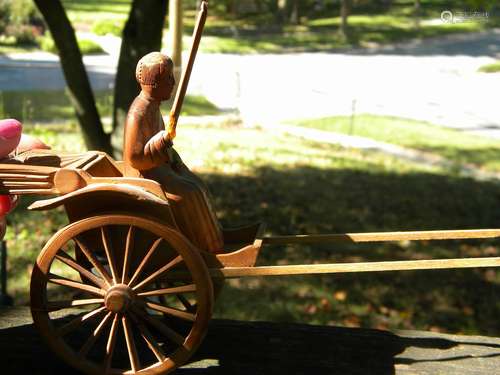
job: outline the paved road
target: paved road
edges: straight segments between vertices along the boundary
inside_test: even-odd
[[[347,51],[343,53],[322,53],[246,55],[202,54],[198,56],[189,89],[191,93],[203,94],[220,107],[239,110],[245,121],[252,123],[277,123],[289,119],[344,114],[350,114],[354,104],[356,112],[392,115],[424,120],[500,138],[500,106],[498,102],[498,89],[500,85],[500,74],[477,73],[477,68],[500,57],[500,29],[483,33],[448,37],[369,50]],[[49,89],[64,88],[64,83],[57,60],[43,55],[31,56],[0,57],[0,90],[44,88]],[[87,57],[86,62],[94,88],[105,88],[112,85],[116,59],[113,52],[110,56]]]

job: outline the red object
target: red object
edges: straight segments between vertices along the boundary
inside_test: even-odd
[[[11,196],[7,195],[0,195],[0,217],[4,216],[10,212],[14,206],[13,202],[14,200],[15,199]]]

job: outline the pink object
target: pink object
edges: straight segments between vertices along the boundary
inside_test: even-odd
[[[5,120],[0,120],[0,157],[6,156],[12,151],[16,148],[21,138],[22,128],[22,124],[18,121],[14,119],[7,119]]]

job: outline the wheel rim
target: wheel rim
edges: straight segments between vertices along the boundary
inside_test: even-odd
[[[34,322],[52,349],[71,365],[87,373],[98,374],[165,374],[186,362],[203,339],[211,316],[213,301],[213,288],[206,266],[197,250],[178,232],[148,219],[124,215],[103,215],[81,220],[61,229],[51,238],[38,258],[31,278],[31,306]],[[78,314],[68,319],[59,318],[69,312]],[[170,316],[168,324],[161,316]]]

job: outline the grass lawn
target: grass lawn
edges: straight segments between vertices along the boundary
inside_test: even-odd
[[[478,136],[467,134],[457,130],[442,127],[419,121],[393,117],[368,115],[363,114],[355,117],[353,125],[351,129],[351,118],[347,116],[333,117],[295,121],[294,124],[325,130],[365,137],[380,141],[396,144],[401,146],[438,154],[458,164],[474,164],[486,170],[500,172],[500,147],[498,141]]]
[[[340,19],[333,9],[327,12],[309,13],[302,20],[300,25],[279,25],[271,12],[267,11],[241,16],[236,18],[226,13],[221,4],[215,3],[211,6],[204,33],[205,37],[200,47],[205,52],[240,53],[269,53],[311,51],[328,51],[334,49],[392,43],[408,39],[441,36],[448,34],[479,31],[498,24],[498,19],[492,17],[488,22],[471,22],[450,24],[425,22],[432,19],[438,19],[441,11],[447,5],[435,0],[422,3],[422,22],[419,30],[415,29],[415,24],[413,14],[413,2],[399,1],[387,10],[376,9],[372,7],[353,7],[353,13],[349,18],[350,31],[347,39],[338,34]],[[73,0],[62,0],[69,17],[77,29],[90,30],[98,24],[121,24],[127,19],[131,0],[87,0],[83,1]],[[184,12],[184,31],[187,37],[191,35],[198,10],[188,4]],[[186,42],[183,47],[189,48],[191,42]]]
[[[130,0],[62,0],[62,3],[67,12],[70,21],[80,25],[82,27],[91,26],[93,22],[105,19],[108,20],[126,20],[129,12],[132,1]]]
[[[175,147],[190,166],[206,180],[215,196],[217,213],[225,227],[264,220],[271,234],[354,232],[361,231],[497,227],[500,220],[500,195],[497,185],[454,176],[442,169],[421,167],[376,153],[368,153],[305,141],[292,137],[272,134],[235,125],[206,127],[186,126],[179,130]],[[464,270],[399,272],[391,273],[253,278],[229,281],[216,304],[215,317],[251,320],[269,320],[383,328],[421,329],[496,335],[500,330],[499,310],[500,273],[492,269]],[[259,264],[273,264],[380,260],[499,255],[494,241],[443,242],[378,244],[366,246],[280,246],[265,248],[259,259]],[[24,200],[12,215],[8,232],[10,291],[18,304],[27,302],[28,278],[32,263],[48,238],[67,221],[62,211],[28,212],[24,209],[34,198]],[[79,152],[81,145],[73,128],[37,128],[27,130],[50,142],[57,150],[64,142]]]
[[[415,29],[415,19],[412,13],[413,2],[395,2],[394,6],[386,10],[367,7],[353,7],[353,13],[349,18],[349,30],[347,38],[338,33],[340,21],[337,9],[331,9],[326,12],[310,13],[303,17],[299,25],[280,25],[270,11],[245,15],[235,18],[225,12],[220,4],[213,4],[205,27],[204,38],[200,47],[203,52],[237,53],[269,53],[315,51],[328,51],[341,48],[372,46],[403,41],[407,39],[436,37],[454,33],[476,32],[500,24],[498,17],[491,16],[487,22],[469,22],[449,24],[429,21],[439,19],[440,12],[449,5],[437,1],[422,2],[422,21],[419,29]],[[62,0],[63,4],[74,27],[80,31],[93,31],[97,33],[111,32],[120,35],[122,26],[128,17],[131,0]],[[184,30],[186,38],[191,35],[196,17],[197,10],[188,4],[184,13]],[[0,53],[23,52],[33,47],[5,45],[0,44]],[[190,47],[190,40],[183,44],[186,49]]]
[[[75,122],[76,117],[68,95],[63,90],[45,91],[35,91],[0,91],[0,118],[15,118],[26,124],[32,124],[42,122],[64,122],[66,121]],[[220,110],[203,96],[187,95],[183,104],[181,115],[195,116],[202,115],[215,115],[220,113]],[[113,97],[113,92],[110,90],[101,91],[95,92],[95,97],[98,109],[102,117],[110,117],[112,113]],[[163,113],[168,113],[169,109],[168,102],[162,105]]]
[[[478,70],[480,72],[489,73],[493,73],[500,72],[500,61],[497,62],[481,66]]]
[[[206,52],[239,53],[267,53],[317,51],[328,51],[339,48],[372,46],[398,42],[409,39],[420,38],[436,37],[454,33],[462,33],[480,31],[486,28],[487,24],[478,22],[449,24],[439,24],[422,23],[421,28],[417,31],[414,26],[414,21],[412,17],[395,15],[351,15],[349,19],[350,32],[346,39],[338,33],[340,17],[334,17],[310,20],[299,26],[288,26],[278,32],[266,32],[265,28],[255,27],[255,31],[243,31],[237,36],[215,35],[208,26],[200,48]]]

